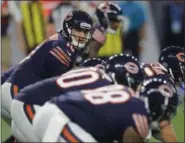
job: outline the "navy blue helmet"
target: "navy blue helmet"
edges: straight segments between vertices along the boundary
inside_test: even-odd
[[[110,22],[118,22],[122,21],[123,17],[122,16],[122,11],[120,6],[114,3],[110,2],[105,2],[101,4],[97,7],[96,11],[96,15],[100,24],[106,29],[110,26]]]
[[[176,113],[176,111],[178,103],[178,98],[177,91],[175,87],[175,83],[169,78],[166,78],[165,74],[163,79],[161,75],[159,77],[158,75],[152,77],[147,80],[146,80],[141,84],[139,92],[139,98],[142,99],[145,103],[148,110],[150,116],[150,120],[154,123],[158,123],[163,120],[170,120]]]
[[[93,23],[92,19],[90,15],[84,11],[80,10],[74,10],[68,14],[65,18],[63,24],[63,30],[60,31],[64,36],[67,40],[71,42],[71,44],[79,48],[78,49],[78,50],[82,50],[87,44],[91,38],[93,33]],[[73,28],[80,31],[85,31],[86,35],[86,42],[84,43],[83,44],[78,41],[77,42],[74,38],[74,35],[72,35],[72,30]]]
[[[106,71],[108,74],[120,84],[122,84],[130,87],[136,90],[139,84],[142,83],[142,82],[144,78],[144,73],[142,68],[141,67],[140,63],[136,57],[126,54],[118,54],[120,55],[115,55],[110,57],[107,62]]]
[[[184,83],[185,75],[185,49],[183,47],[175,46],[168,46],[170,47],[166,47],[164,50],[163,49],[159,58],[159,63],[161,63],[168,71],[168,72],[174,79],[177,85],[178,84],[182,85],[183,81]]]
[[[105,70],[106,62],[103,60],[99,58],[91,58],[93,59],[88,59],[83,61],[81,65],[81,66],[86,67],[97,67],[101,69]]]

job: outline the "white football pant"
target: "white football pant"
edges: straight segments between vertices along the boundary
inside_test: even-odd
[[[12,102],[11,110],[11,114],[12,120],[14,123],[14,127],[12,124],[12,133],[15,138],[20,142],[39,142],[38,139],[33,130],[33,125],[32,123],[35,113],[39,110],[40,106],[36,105],[25,104],[22,102],[18,100],[14,99]],[[16,130],[20,130],[18,131],[22,133],[20,134],[16,134]],[[22,140],[23,139],[25,140]]]
[[[75,123],[71,122],[69,118],[55,105],[50,103],[45,103],[39,110],[35,115],[34,119],[33,120],[33,128],[40,142],[97,142],[92,136],[78,125]]]
[[[2,117],[7,123],[8,124],[10,125],[11,123],[11,119],[10,110],[12,102],[12,96],[15,96],[13,95],[15,91],[16,92],[17,92],[17,88],[14,88],[12,84],[8,82],[5,82],[2,86],[2,90],[1,97],[2,101],[1,104],[2,102],[1,109],[1,113]]]

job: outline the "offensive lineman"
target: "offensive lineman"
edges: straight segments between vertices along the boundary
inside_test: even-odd
[[[159,58],[158,61],[160,63],[166,68],[168,72],[171,76],[175,82],[176,84],[177,89],[179,96],[179,103],[184,102],[185,100],[185,67],[185,51],[184,47],[174,46],[171,46],[164,48],[161,53]]]

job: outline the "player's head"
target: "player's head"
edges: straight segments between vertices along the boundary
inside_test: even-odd
[[[122,15],[122,11],[120,7],[116,4],[111,2],[105,2],[101,4],[96,8],[96,15],[100,24],[106,29],[107,29],[107,31],[114,33],[120,25],[120,24],[123,19]]]
[[[140,88],[139,94],[140,99],[142,99],[145,103],[145,105],[147,109],[150,116],[150,120],[152,121],[153,125],[156,124],[157,126],[159,122],[163,120],[169,120],[173,117],[176,112],[176,110],[178,103],[178,99],[177,92],[175,87],[175,83],[169,78],[168,77],[167,79],[165,74],[163,79],[162,76],[155,76],[143,82]]]
[[[140,63],[136,57],[126,54],[118,54],[120,55],[115,55],[110,57],[107,62],[106,71],[108,74],[120,84],[122,84],[130,87],[136,90],[139,84],[142,83],[144,76],[144,74],[142,68],[140,67]]]
[[[181,85],[183,89],[184,87],[185,71],[185,49],[181,47],[177,46],[168,46],[170,47],[166,47],[164,50],[163,49],[159,58],[159,63],[160,63],[165,67],[167,68],[168,72],[172,77],[173,78],[174,78],[176,84],[180,85],[180,87]]]
[[[65,18],[63,24],[63,34],[71,43],[73,45],[79,50],[82,50],[86,45],[91,38],[92,37],[93,29],[92,31],[93,22],[91,16],[87,13],[81,10],[74,10],[68,14]]]
[[[91,58],[93,59],[88,59],[83,61],[81,65],[83,67],[95,67],[105,70],[106,62],[103,60],[99,58]]]

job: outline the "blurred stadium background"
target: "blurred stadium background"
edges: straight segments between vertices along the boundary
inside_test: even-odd
[[[58,30],[60,29],[63,17],[72,9],[77,8],[85,10],[96,20],[94,13],[95,7],[103,1],[60,1],[56,0],[50,1],[9,1],[1,0],[1,49],[2,55],[1,61],[2,72],[11,66],[18,63],[38,44],[46,38],[50,36]],[[123,52],[129,52],[124,49],[125,43],[130,44],[128,39],[129,35],[136,34],[141,41],[136,41],[136,50],[139,55],[139,59],[143,62],[157,62],[161,49],[168,45],[175,45],[184,46],[184,16],[185,18],[183,1],[176,0],[176,2],[172,1],[131,1],[131,4],[127,1],[116,1],[122,8],[124,17],[126,17],[122,28],[124,33],[123,44]],[[178,111],[177,115],[173,121],[179,142],[184,142],[184,104],[182,104]],[[10,135],[10,129],[5,122],[1,119],[1,139],[2,141]],[[150,142],[157,141],[154,139]]]

